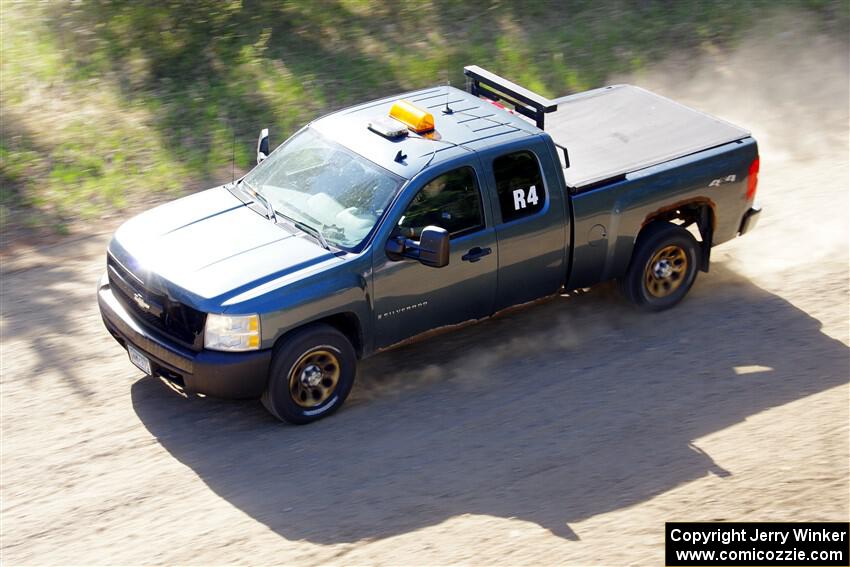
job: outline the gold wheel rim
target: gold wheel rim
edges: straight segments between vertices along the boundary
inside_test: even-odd
[[[675,245],[669,245],[657,251],[647,264],[645,269],[644,284],[647,291],[651,296],[658,298],[667,297],[676,291],[684,282],[688,268],[688,258],[684,249]]]
[[[339,359],[335,353],[322,347],[304,353],[293,366],[289,376],[289,387],[292,400],[298,405],[305,408],[314,408],[321,405],[333,394],[338,383],[341,372]]]

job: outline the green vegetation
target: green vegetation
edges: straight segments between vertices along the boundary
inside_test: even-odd
[[[825,29],[846,30],[850,24],[850,3],[843,1],[668,1],[638,0],[561,2],[337,0],[258,2],[247,0],[163,0],[153,3],[114,1],[22,3],[4,1],[0,5],[2,135],[0,139],[0,218],[5,233],[30,226],[62,230],[70,220],[94,219],[107,210],[126,207],[153,194],[178,194],[229,176],[234,139],[238,169],[250,167],[257,131],[269,125],[276,145],[306,121],[324,112],[386,94],[448,81],[463,85],[462,66],[476,63],[550,96],[601,85],[609,75],[635,71],[676,51],[697,52],[707,44],[729,46],[740,40],[755,22],[790,4],[813,14]]]

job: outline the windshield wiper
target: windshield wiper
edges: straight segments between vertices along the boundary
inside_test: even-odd
[[[277,222],[275,209],[267,197],[255,189],[249,184],[243,180],[241,180],[235,185],[240,186],[244,184],[247,193],[257,201],[263,204],[266,208],[266,217],[276,223]]]
[[[281,214],[282,216],[302,231],[310,234],[317,238],[317,239],[326,250],[331,251],[331,248],[321,231],[310,225],[285,215]]]
[[[266,206],[267,212],[267,217],[271,220],[276,223],[277,221],[276,216],[276,212],[270,201],[261,193],[254,191],[253,196],[258,200]]]
[[[299,229],[315,237],[326,250],[331,251],[331,248],[321,231],[310,225],[286,215],[276,212],[269,199],[261,193],[257,191],[246,182],[240,181],[236,186],[244,184],[247,191],[251,196],[265,205],[267,209],[267,218],[276,223],[278,214],[287,220]]]

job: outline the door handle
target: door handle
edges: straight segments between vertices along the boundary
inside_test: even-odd
[[[464,261],[468,261],[472,263],[479,261],[483,257],[489,255],[492,251],[490,247],[484,248],[478,247],[474,247],[467,252],[467,253],[460,258]]]

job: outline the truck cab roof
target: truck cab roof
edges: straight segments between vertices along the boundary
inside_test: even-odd
[[[344,109],[320,118],[310,125],[320,133],[403,178],[410,179],[428,165],[432,165],[471,151],[477,151],[523,137],[539,135],[541,131],[519,116],[503,110],[487,101],[450,86],[442,86],[401,94]],[[432,114],[434,119],[434,131],[422,134],[410,132],[407,136],[391,139],[369,129],[370,122],[387,117],[393,104],[402,99]],[[397,161],[396,157],[399,151],[407,158]]]

